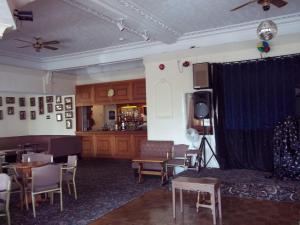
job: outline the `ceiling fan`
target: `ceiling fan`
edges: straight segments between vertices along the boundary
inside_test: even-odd
[[[270,9],[271,4],[272,4],[278,7],[279,8],[280,8],[286,5],[287,3],[288,5],[288,2],[284,0],[251,0],[246,3],[232,9],[229,11],[234,11],[239,9],[250,4],[257,2],[257,3],[262,5],[263,10],[266,11]]]
[[[49,45],[55,45],[60,43],[60,42],[56,40],[48,41],[42,41],[42,38],[40,37],[34,37],[35,42],[33,42],[25,40],[19,39],[15,39],[15,40],[23,42],[30,44],[31,45],[27,45],[18,47],[19,48],[23,48],[32,47],[34,48],[36,52],[41,52],[39,51],[43,48],[51,50],[56,50],[59,48]]]

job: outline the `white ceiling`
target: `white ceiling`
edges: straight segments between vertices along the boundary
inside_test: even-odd
[[[249,0],[114,0],[37,0],[26,5],[21,9],[33,11],[34,18],[33,22],[24,21],[24,22],[17,21],[18,30],[7,32],[0,42],[0,63],[9,64],[15,64],[43,69],[57,70],[68,69],[72,72],[77,67],[81,68],[93,64],[95,69],[89,70],[95,72],[96,67],[117,62],[140,60],[144,55],[152,53],[161,46],[174,48],[180,41],[185,40],[185,44],[176,48],[178,49],[193,45],[198,35],[204,32],[213,32],[223,29],[233,29],[239,27],[252,25],[251,29],[256,26],[258,21],[269,17],[286,20],[290,18],[300,20],[300,0],[288,0],[288,5],[282,8],[273,7],[267,12],[263,12],[260,5],[254,3],[234,12],[229,10]],[[25,44],[14,39],[20,39],[32,41],[34,37],[41,37],[44,41],[59,40],[58,50],[54,51],[43,49],[39,52],[35,52],[33,48],[17,48]],[[124,20],[125,30],[121,32],[116,24],[122,17]],[[145,41],[142,36],[145,29],[151,40]],[[66,63],[59,63],[64,59]],[[252,21],[256,21],[254,26]],[[300,32],[300,28],[295,32]]]

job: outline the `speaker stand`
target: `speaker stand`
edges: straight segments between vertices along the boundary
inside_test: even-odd
[[[203,168],[206,168],[209,163],[213,157],[215,158],[217,162],[218,162],[218,161],[217,157],[212,148],[205,135],[205,133],[202,137],[201,141],[200,146],[199,148],[203,155]],[[207,162],[206,159],[206,145],[207,143],[208,147],[210,150],[212,154],[208,160]]]

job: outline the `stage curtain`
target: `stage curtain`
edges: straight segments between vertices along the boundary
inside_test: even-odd
[[[245,61],[229,63],[213,64],[213,93],[214,91],[213,103],[215,110],[215,116],[214,114],[216,144],[218,159],[221,168],[258,169],[256,170],[272,171],[273,167],[273,157],[272,144],[273,130],[277,122],[283,120],[288,116],[295,116],[295,96],[296,78],[300,76],[300,59],[299,55],[271,58],[259,60]]]

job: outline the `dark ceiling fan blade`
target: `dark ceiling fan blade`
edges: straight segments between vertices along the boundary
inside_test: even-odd
[[[258,0],[252,0],[248,2],[237,7],[230,10],[230,11],[234,11],[239,9],[243,7],[253,3],[257,1]]]
[[[15,39],[15,40],[27,43],[34,44],[33,42],[28,41],[19,39]]]
[[[32,45],[25,45],[27,46],[22,46],[16,48],[23,48],[32,47]]]
[[[289,3],[283,0],[271,0],[270,2],[274,5],[280,8],[286,5],[287,4]]]
[[[59,44],[60,42],[56,40],[52,40],[54,41],[49,41],[43,42],[44,45],[48,45],[51,44],[49,45],[54,44]]]
[[[45,45],[47,46],[43,45],[43,49],[44,48],[52,50],[57,50],[58,48],[51,46],[49,46]]]

